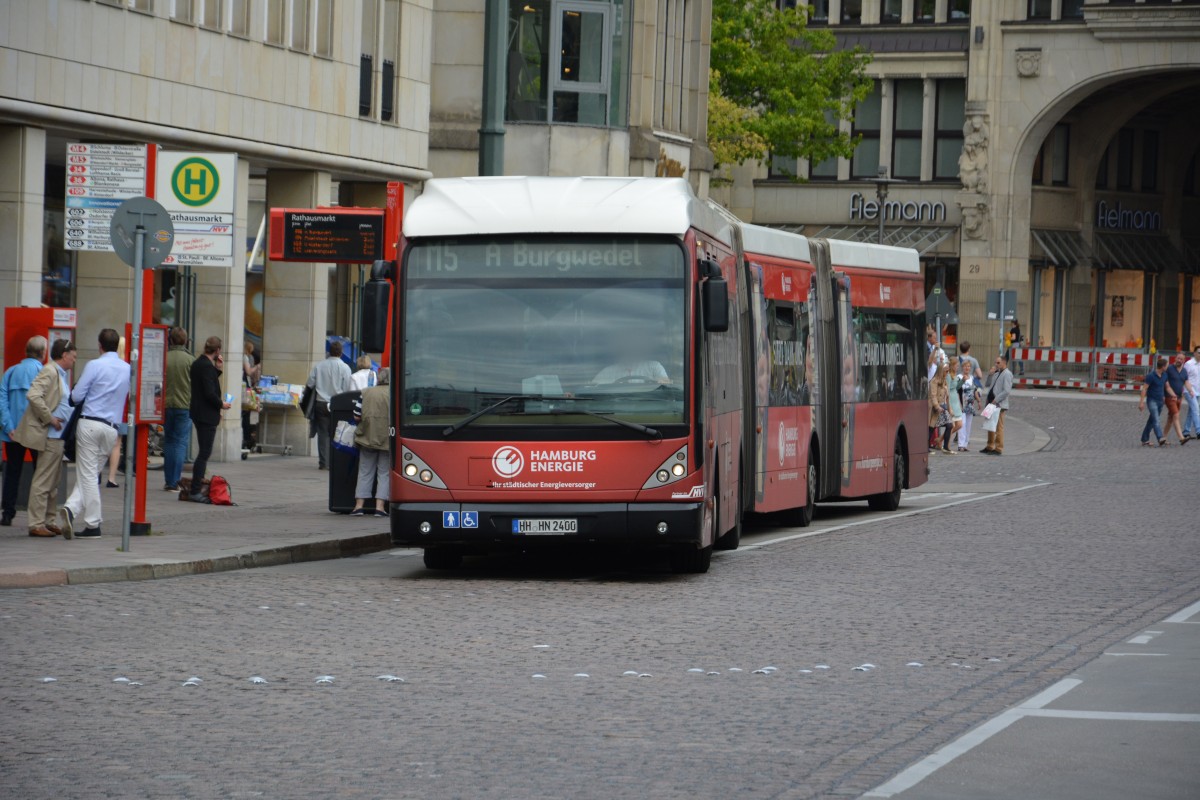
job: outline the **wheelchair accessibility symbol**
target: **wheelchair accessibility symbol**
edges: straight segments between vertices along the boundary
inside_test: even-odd
[[[464,511],[461,515],[461,524],[463,529],[477,529],[479,523],[477,511]]]

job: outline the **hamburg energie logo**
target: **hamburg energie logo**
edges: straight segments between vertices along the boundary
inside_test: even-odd
[[[220,183],[218,171],[211,162],[204,158],[194,157],[181,161],[172,173],[171,182],[172,192],[179,201],[190,206],[201,206],[210,202],[217,194]]]
[[[493,467],[496,473],[505,478],[512,478],[522,471],[524,464],[523,454],[516,448],[512,446],[502,446],[496,450],[492,458]]]

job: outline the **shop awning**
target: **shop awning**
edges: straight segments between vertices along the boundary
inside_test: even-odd
[[[921,256],[931,251],[958,231],[958,227],[944,226],[884,226],[884,244],[915,249]],[[860,225],[858,226],[828,226],[816,233],[812,238],[827,238],[866,243],[878,243],[878,225]]]
[[[1096,266],[1106,269],[1132,269],[1155,273],[1174,270],[1187,273],[1186,262],[1182,255],[1165,236],[1142,234],[1118,234],[1096,232]]]
[[[1091,249],[1078,231],[1066,230],[1036,229],[1031,230],[1032,235],[1050,261],[1057,267],[1066,268],[1077,266],[1089,266],[1094,262]]]

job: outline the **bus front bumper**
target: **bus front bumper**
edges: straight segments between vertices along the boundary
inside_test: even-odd
[[[390,506],[392,542],[398,546],[464,545],[488,549],[512,548],[517,549],[573,543],[626,545],[656,547],[700,542],[703,503],[505,504],[441,504],[400,503]]]

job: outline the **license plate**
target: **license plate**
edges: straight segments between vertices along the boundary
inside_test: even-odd
[[[530,535],[557,535],[574,534],[578,532],[578,519],[573,519],[559,518],[555,519],[514,519],[512,525],[513,534]]]

